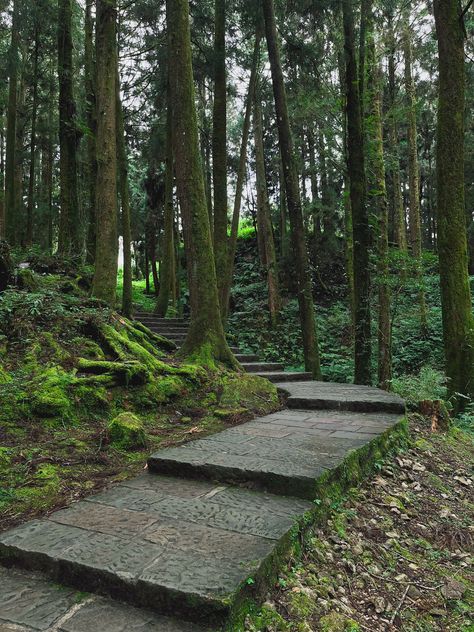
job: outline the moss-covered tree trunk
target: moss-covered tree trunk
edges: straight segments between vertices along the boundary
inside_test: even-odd
[[[228,225],[227,206],[227,93],[226,66],[226,44],[225,40],[226,24],[226,0],[215,0],[214,68],[214,94],[213,117],[212,152],[214,199],[214,228],[213,232],[215,264],[216,270],[225,271],[227,266],[228,258],[228,242],[227,229]],[[224,300],[226,274],[219,273],[217,280],[222,316],[226,311]]]
[[[128,172],[128,161],[125,137],[124,120],[123,109],[120,94],[120,83],[118,69],[117,67],[116,86],[116,119],[118,180],[121,205],[121,210],[123,249],[123,280],[122,303],[122,312],[126,317],[131,318],[133,310],[132,285],[131,229],[130,206],[130,194]]]
[[[382,93],[381,70],[377,60],[373,29],[373,21],[371,15],[367,29],[367,96],[369,108],[366,126],[369,172],[369,185],[368,200],[370,209],[377,221],[377,276],[378,298],[378,383],[381,388],[389,390],[392,376],[391,339],[391,310],[390,283],[388,227],[388,203],[386,185],[382,119]]]
[[[85,113],[88,130],[87,137],[87,161],[85,171],[85,175],[87,186],[87,226],[86,249],[86,258],[88,263],[94,263],[96,247],[96,185],[97,171],[96,148],[96,114],[95,91],[95,55],[93,41],[94,20],[92,14],[93,0],[86,0],[84,30],[84,69]]]
[[[415,265],[415,276],[418,286],[420,324],[423,331],[427,326],[427,312],[424,285],[423,281],[422,258],[421,220],[420,205],[420,183],[417,140],[418,140],[416,112],[416,102],[415,87],[412,74],[412,33],[409,21],[409,13],[405,10],[403,30],[403,42],[406,101],[408,160],[409,200],[409,236],[411,251]]]
[[[347,126],[347,159],[350,184],[350,198],[352,214],[353,248],[353,272],[354,292],[355,364],[354,381],[359,384],[371,384],[371,325],[370,302],[370,278],[369,261],[370,239],[368,215],[366,205],[365,162],[359,84],[355,47],[355,33],[353,8],[351,0],[342,0],[346,69],[345,67]]]
[[[177,189],[182,216],[187,262],[191,310],[191,319],[187,337],[180,351],[181,356],[193,359],[205,365],[212,366],[217,360],[236,368],[237,363],[226,342],[221,317],[210,227],[199,149],[199,142],[192,62],[188,0],[167,0],[167,18],[169,46],[171,96],[173,108],[173,145],[175,157]]]
[[[17,159],[16,143],[17,131],[18,75],[19,71],[20,17],[20,0],[14,0],[11,33],[11,39],[8,57],[9,84],[8,89],[7,122],[5,168],[5,228],[4,233],[7,240],[11,245],[15,245],[16,239],[16,229],[19,218],[19,208],[17,208],[17,199],[15,171]]]
[[[116,132],[116,81],[117,65],[116,32],[117,13],[116,0],[97,0],[96,11],[96,48],[97,70],[96,98],[97,102],[97,175],[96,188],[97,234],[95,269],[92,292],[95,297],[103,300],[110,305],[115,305],[118,256],[117,197],[117,155]]]
[[[165,317],[167,313],[170,301],[170,297],[173,297],[173,281],[176,275],[175,256],[174,229],[174,206],[173,199],[174,177],[173,138],[171,102],[170,92],[168,87],[167,127],[166,150],[165,191],[164,212],[164,231],[163,238],[162,259],[160,271],[160,290],[157,301],[155,310],[158,316]],[[177,307],[173,304],[173,308]]]
[[[464,33],[457,0],[435,0],[434,6],[439,55],[439,92],[437,150],[438,226],[438,238],[446,370],[449,381],[449,390],[452,395],[458,393],[474,398],[474,327],[468,271],[465,200],[464,157],[465,62],[464,47]],[[458,397],[456,406],[461,409],[468,401]]]
[[[251,119],[252,106],[257,76],[257,72],[260,55],[260,47],[261,35],[258,29],[257,29],[250,77],[242,132],[242,136],[238,169],[230,238],[228,246],[228,261],[226,273],[226,282],[222,294],[223,298],[221,308],[225,323],[228,313],[231,287],[233,278],[236,250],[240,220],[240,215],[242,203],[242,197],[247,165],[247,151],[249,138]]]
[[[268,194],[265,164],[263,133],[263,119],[261,105],[261,94],[258,80],[254,96],[254,139],[255,151],[258,230],[262,240],[263,262],[267,278],[268,292],[268,303],[270,315],[270,322],[274,327],[277,323],[281,305],[279,288],[278,271],[272,225],[270,204]]]
[[[60,217],[58,250],[61,254],[68,254],[79,255],[82,250],[79,209],[79,204],[77,174],[77,152],[79,140],[76,107],[73,90],[74,80],[72,26],[72,0],[58,0],[58,66],[59,88],[59,131],[60,153]]]
[[[280,56],[273,0],[262,0],[266,34],[271,70],[280,148],[284,175],[286,197],[290,221],[293,256],[295,267],[300,317],[303,339],[305,368],[316,377],[320,377],[321,373],[315,314],[312,292],[312,283],[307,248],[297,170],[288,109],[286,92]]]
[[[34,202],[35,185],[36,163],[37,126],[38,104],[38,76],[39,64],[40,34],[38,25],[35,25],[33,60],[33,86],[32,105],[31,124],[30,147],[30,158],[28,187],[27,210],[26,244],[30,245],[33,241],[33,219],[35,200]]]
[[[396,66],[395,62],[396,48],[396,43],[393,25],[393,7],[390,5],[387,16],[388,62],[388,95],[389,99],[388,124],[388,135],[390,146],[391,157],[389,165],[389,172],[391,184],[391,204],[393,212],[393,240],[401,252],[407,253],[407,244],[405,210],[403,201],[400,168],[399,141],[397,120],[396,95]]]

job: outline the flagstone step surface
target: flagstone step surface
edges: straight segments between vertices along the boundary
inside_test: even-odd
[[[278,363],[264,362],[242,362],[241,365],[244,370],[251,373],[274,372],[282,372],[284,368],[283,364]]]
[[[284,410],[227,430],[207,438],[194,441],[183,446],[160,450],[149,458],[148,465],[151,471],[167,475],[209,479],[240,484],[250,484],[256,489],[314,500],[315,495],[316,479],[326,470],[337,468],[342,462],[349,451],[361,447],[394,425],[400,418],[400,414],[374,413],[355,414],[343,411],[332,411]]]
[[[294,409],[330,409],[369,412],[382,411],[390,413],[403,414],[405,410],[405,403],[399,396],[376,388],[363,386],[307,380],[291,384],[283,375],[281,380],[276,383],[277,387],[288,394],[287,407]]]
[[[81,594],[73,589],[62,587],[49,581],[46,576],[36,573],[29,573],[0,567],[0,632],[186,632],[212,632],[207,628],[201,627],[189,622],[159,615],[153,611],[137,608],[98,596]]]
[[[263,377],[274,383],[288,382],[295,382],[306,381],[311,380],[312,376],[311,373],[306,372],[288,371],[283,371],[281,370],[277,371],[271,370],[267,369],[260,371],[256,372],[256,375]]]

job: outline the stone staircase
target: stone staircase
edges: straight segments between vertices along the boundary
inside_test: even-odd
[[[147,472],[38,520],[33,520],[0,535],[0,587],[0,632],[128,632],[134,630],[144,632],[242,632],[242,624],[229,626],[235,614],[250,600],[262,600],[275,581],[279,566],[301,530],[314,518],[326,490],[337,483],[339,490],[354,484],[389,447],[405,411],[402,399],[374,388],[309,381],[282,381],[288,374],[251,356],[239,354],[244,365],[260,375],[281,376],[276,385],[288,393],[289,408],[179,447],[163,449],[149,457]],[[183,341],[186,323],[162,321],[145,316],[141,319],[160,334],[168,333],[178,344]]]
[[[290,382],[305,381],[313,379],[311,373],[303,372],[294,372],[284,371],[284,365],[280,363],[268,362],[262,362],[257,354],[243,354],[237,346],[230,346],[233,352],[245,371],[256,374],[267,379],[272,382]],[[136,312],[135,319],[145,325],[152,331],[170,339],[179,347],[184,341],[186,337],[189,325],[187,320],[181,319],[172,319],[160,318],[151,313],[143,312]]]

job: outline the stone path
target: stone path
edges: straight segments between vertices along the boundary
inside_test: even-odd
[[[148,472],[39,520],[32,521],[0,535],[0,560],[10,570],[0,570],[0,632],[43,630],[62,632],[118,632],[129,630],[172,632],[197,632],[221,630],[233,607],[244,595],[264,591],[272,580],[270,570],[273,559],[287,550],[290,535],[310,515],[317,492],[317,479],[328,473],[336,477],[348,454],[363,448],[395,426],[405,410],[402,400],[375,389],[305,381],[277,383],[289,396],[289,406],[298,405],[298,409],[285,410],[177,448],[162,450],[150,457]],[[67,587],[63,588],[48,582],[47,577]],[[87,591],[95,596],[78,595],[77,590]],[[118,604],[107,596],[132,605]]]

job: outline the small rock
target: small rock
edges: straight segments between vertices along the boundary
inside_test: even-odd
[[[385,611],[386,607],[386,603],[384,598],[382,597],[375,597],[373,604],[374,602],[375,611],[377,614],[381,614]]]
[[[448,578],[445,583],[441,588],[441,593],[445,599],[452,599],[456,600],[461,599],[466,591],[466,586],[462,583],[458,581],[451,578]]]
[[[413,599],[417,599],[421,597],[421,591],[415,586],[411,585],[408,590],[408,591],[407,595],[411,598]]]

